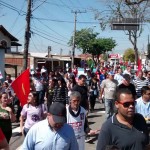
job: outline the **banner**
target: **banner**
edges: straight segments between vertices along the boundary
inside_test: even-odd
[[[11,86],[16,94],[19,100],[20,100],[21,106],[25,105],[27,103],[28,95],[30,91],[30,76],[29,69],[25,70],[18,78],[16,78],[11,85]]]

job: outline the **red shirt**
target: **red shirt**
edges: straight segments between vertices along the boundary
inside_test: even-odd
[[[0,141],[4,140],[5,137],[0,127]]]

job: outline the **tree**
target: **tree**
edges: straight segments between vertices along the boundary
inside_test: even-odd
[[[133,62],[135,61],[135,51],[131,48],[127,49],[124,53],[123,58],[124,61],[128,61]]]
[[[76,31],[75,42],[75,47],[83,51],[81,52],[83,53],[87,53],[87,51],[89,51],[91,41],[95,40],[96,36],[97,38],[98,33],[94,33],[93,31],[94,30],[90,28],[86,28],[84,29],[79,30],[81,31]],[[73,37],[71,37],[70,41],[68,43],[71,47],[73,44]]]
[[[142,3],[143,2],[148,0],[141,0],[133,1],[133,2],[130,0],[125,0],[125,3],[128,5],[133,5]]]
[[[104,53],[108,51],[111,51],[116,45],[116,41],[111,38],[97,38],[98,34],[99,33],[94,33],[92,29],[90,28],[86,29],[81,29],[81,30],[76,32],[75,43],[76,47],[82,51],[82,53],[87,53],[92,54],[92,58],[95,63],[95,64],[99,62],[99,56]],[[69,45],[72,46],[72,40],[73,42],[72,38],[73,40],[72,36],[69,42]],[[96,62],[95,60],[94,58],[96,58]]]
[[[138,61],[138,54],[137,41],[139,37],[140,37],[143,30],[143,26],[142,23],[147,21],[149,17],[149,11],[150,11],[149,7],[150,1],[148,0],[108,0],[108,2],[107,4],[110,9],[108,10],[111,12],[106,14],[106,15],[97,11],[96,16],[96,20],[97,18],[100,22],[100,25],[103,30],[108,26],[106,25],[111,25],[113,18],[123,19],[124,18],[139,18],[140,20],[140,27],[138,32],[138,30],[134,30],[124,31],[126,35],[128,35],[129,40],[133,46],[135,53],[135,58],[136,64]]]

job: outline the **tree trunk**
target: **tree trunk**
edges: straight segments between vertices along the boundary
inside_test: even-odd
[[[135,62],[137,66],[138,64],[138,54],[137,41],[137,31],[135,31],[134,34],[133,38],[134,42],[134,46],[135,56]]]
[[[129,39],[132,44],[134,48],[135,56],[135,64],[138,65],[138,54],[137,41],[137,30],[133,31],[129,31]]]
[[[138,49],[136,45],[134,46],[135,56],[135,62],[137,66],[138,64]]]

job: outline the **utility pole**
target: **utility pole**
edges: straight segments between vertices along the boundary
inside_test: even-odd
[[[50,58],[51,46],[48,46],[48,60]]]
[[[61,61],[63,49],[60,49],[60,53],[59,57],[60,55],[59,66],[61,66]]]
[[[74,31],[73,40],[72,53],[71,62],[71,66],[72,70],[74,66],[74,62],[75,50],[75,43],[76,29],[77,15],[79,13],[86,13],[86,11],[81,11],[83,12],[79,11],[72,11],[73,14],[74,12]]]
[[[150,57],[150,45],[149,40],[149,36],[148,34],[148,38],[147,51],[147,56],[146,56],[148,60]]]
[[[27,69],[28,65],[28,52],[30,39],[31,35],[30,30],[30,26],[31,12],[31,5],[32,1],[31,3],[32,0],[28,0],[27,14],[26,17],[26,23],[25,36],[24,49],[23,64],[23,71]]]

